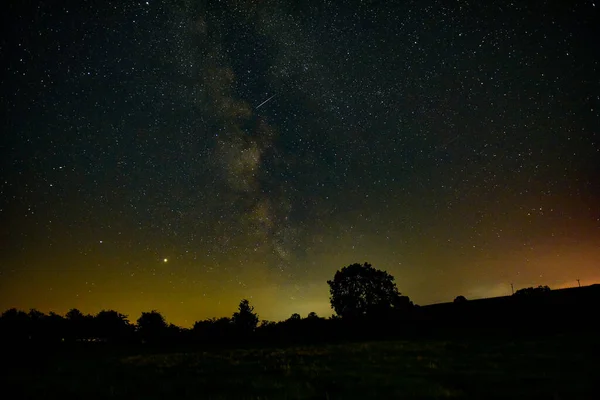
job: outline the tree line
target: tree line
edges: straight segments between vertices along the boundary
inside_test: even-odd
[[[292,314],[287,320],[278,322],[260,320],[253,307],[247,299],[242,299],[237,310],[231,317],[212,318],[195,322],[192,328],[182,328],[166,321],[165,317],[157,310],[143,312],[135,322],[131,322],[127,316],[114,310],[103,310],[95,315],[84,314],[77,309],[72,309],[63,316],[52,312],[46,314],[34,309],[27,312],[15,309],[9,309],[0,315],[0,333],[3,343],[89,343],[93,342],[127,344],[154,344],[159,345],[173,343],[238,344],[279,338],[303,340],[309,337],[316,339],[318,333],[327,330],[323,323],[332,322],[335,318],[321,318],[314,311],[303,318],[298,314]]]
[[[133,324],[126,315],[113,310],[103,310],[95,315],[85,314],[74,308],[62,316],[52,312],[45,314],[33,309],[28,312],[12,309],[5,311],[0,318],[0,336],[9,343],[21,341],[49,343],[66,342],[98,342],[155,344],[178,343],[235,344],[264,341],[270,343],[368,338],[404,335],[421,336],[459,326],[474,326],[475,316],[481,321],[485,320],[485,313],[476,307],[468,308],[466,304],[471,303],[463,296],[457,296],[450,308],[431,310],[414,305],[410,298],[399,293],[393,276],[385,271],[376,269],[369,263],[360,264],[356,263],[341,268],[328,283],[330,291],[330,302],[335,314],[328,318],[323,318],[312,312],[305,317],[293,313],[287,320],[277,322],[262,320],[247,299],[242,299],[231,317],[213,318],[195,322],[191,329],[182,328],[167,322],[164,316],[156,310],[143,313]],[[509,310],[525,310],[522,305],[531,303],[521,299],[534,299],[551,291],[547,286],[517,290],[512,297],[520,302],[520,306]],[[487,306],[487,311],[494,310],[496,318],[509,309],[505,303],[495,307]]]

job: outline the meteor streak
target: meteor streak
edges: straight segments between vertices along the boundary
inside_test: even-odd
[[[257,109],[259,108],[268,102],[274,97],[276,96],[276,94],[270,97],[266,100],[259,104],[256,108]]]

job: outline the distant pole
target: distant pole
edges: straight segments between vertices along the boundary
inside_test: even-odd
[[[576,279],[578,283],[578,287],[581,287],[580,283],[580,279]]]
[[[513,283],[509,284],[511,285],[511,289],[513,296],[514,294],[514,288]]]

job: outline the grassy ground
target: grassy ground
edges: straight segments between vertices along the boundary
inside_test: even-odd
[[[282,349],[255,349],[163,354],[125,355],[80,354],[76,356],[53,357],[45,362],[22,358],[9,366],[9,372],[2,377],[4,389],[17,390],[11,398],[53,398],[236,399],[432,399],[443,398],[474,399],[585,399],[600,398],[600,373],[597,368],[592,339],[549,338],[534,340],[397,341],[294,347]]]

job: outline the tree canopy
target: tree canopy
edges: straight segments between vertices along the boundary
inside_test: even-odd
[[[301,318],[300,314],[296,313],[294,313],[290,316],[289,320],[301,320]]]
[[[458,296],[454,299],[454,303],[462,303],[467,302],[467,300],[465,296],[461,295]]]
[[[162,314],[155,310],[148,312],[142,312],[141,316],[137,319],[137,327],[140,334],[146,341],[155,341],[159,340],[166,335],[167,330],[168,326],[165,319]]]
[[[514,296],[525,296],[536,295],[550,292],[551,290],[549,286],[544,286],[540,285],[537,287],[532,287],[524,288],[517,290],[514,294]]]
[[[241,332],[249,333],[254,331],[258,325],[259,319],[258,315],[254,311],[254,307],[250,305],[249,300],[243,299],[239,305],[238,311],[233,314],[232,318],[232,322],[237,329]]]
[[[318,319],[319,317],[317,313],[315,312],[310,312],[307,317],[309,319]]]
[[[129,322],[127,315],[125,315],[113,310],[102,310],[94,317],[95,331],[99,337],[108,341],[120,341],[125,339],[131,335],[133,326]]]
[[[386,272],[373,268],[371,264],[366,262],[362,265],[357,263],[347,266],[336,272],[333,280],[326,281],[330,287],[330,298],[331,306],[340,317],[356,317],[370,315],[379,315],[383,312],[408,306],[412,304],[408,298],[399,293],[392,275]]]

